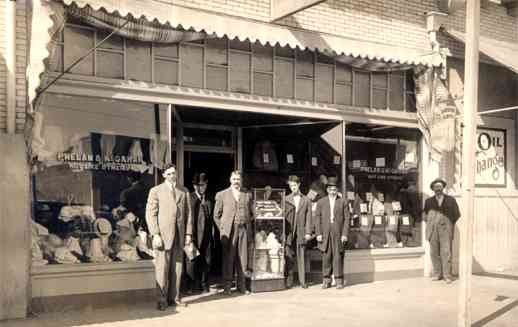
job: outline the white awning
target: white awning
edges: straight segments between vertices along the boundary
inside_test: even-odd
[[[507,67],[514,72],[518,74],[518,42],[516,43],[507,42],[498,40],[481,35],[480,34],[479,41],[479,51],[490,57],[497,62]],[[454,38],[464,43],[465,43],[465,33],[452,29],[446,29],[446,32]]]
[[[428,66],[441,66],[442,58],[430,49],[414,49],[363,40],[342,37],[334,35],[287,27],[262,21],[254,20],[175,5],[172,0],[152,1],[130,0],[62,0],[67,6],[74,3],[79,7],[89,6],[96,10],[104,9],[109,13],[117,13],[122,16],[131,15],[136,18],[144,17],[149,21],[156,20],[163,24],[169,24],[174,27],[181,27],[186,30],[193,30],[231,39],[237,38],[242,41],[247,40],[264,44],[287,46],[300,49],[318,50],[330,54],[357,57],[391,63]]]

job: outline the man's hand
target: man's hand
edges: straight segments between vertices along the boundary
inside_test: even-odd
[[[343,243],[347,242],[348,239],[347,236],[341,236],[341,242]]]
[[[159,249],[163,247],[163,242],[160,236],[158,235],[154,235],[152,241],[153,250],[154,249]]]
[[[323,240],[323,236],[322,235],[318,235],[317,238],[317,242],[322,242]]]
[[[185,238],[185,244],[188,245],[191,243],[192,239],[191,235],[186,235]]]
[[[310,234],[306,234],[305,236],[305,240],[307,241],[311,240],[311,235]]]

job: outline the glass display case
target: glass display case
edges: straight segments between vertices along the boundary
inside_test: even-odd
[[[252,292],[258,292],[279,290],[285,288],[285,190],[267,187],[266,188],[257,188],[253,190],[254,200],[254,210],[255,216],[254,225],[253,270],[251,281],[251,286]]]

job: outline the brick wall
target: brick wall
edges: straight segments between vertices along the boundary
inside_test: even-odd
[[[18,132],[22,131],[25,123],[26,103],[26,80],[25,75],[27,64],[27,2],[24,0],[18,0],[16,12],[16,68],[17,72],[16,77],[16,129]],[[6,96],[6,81],[7,75],[5,59],[5,53],[6,49],[5,42],[6,38],[5,13],[5,1],[1,1],[0,4],[0,132],[5,132],[7,127],[6,121],[7,117]]]

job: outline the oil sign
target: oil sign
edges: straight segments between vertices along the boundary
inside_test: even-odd
[[[501,129],[477,128],[476,159],[476,177],[475,181],[477,186],[488,187],[506,187],[506,131]]]

